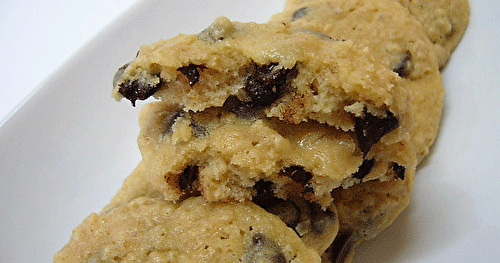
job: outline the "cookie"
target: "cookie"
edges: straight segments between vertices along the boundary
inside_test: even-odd
[[[451,53],[457,45],[464,33],[468,24],[469,14],[469,4],[467,0],[396,0],[408,10],[422,25],[427,37],[432,41],[434,52],[437,57],[440,68],[445,66],[449,58]],[[318,0],[287,0],[285,9],[301,6],[294,15],[294,18],[299,18],[308,12],[306,6]]]
[[[410,141],[416,153],[416,162],[420,162],[427,154],[437,134],[443,103],[443,89],[437,61],[433,56],[433,46],[427,39],[422,26],[405,9],[390,1],[305,1],[306,4],[292,7],[273,18],[298,27],[320,31],[334,38],[344,38],[363,43],[372,50],[375,56],[391,58],[396,50],[407,50],[400,61],[388,59],[384,60],[387,68],[391,68],[402,77],[404,85],[410,90],[412,97],[411,109],[414,123],[410,133]],[[349,261],[356,246],[365,240],[373,237],[392,223],[407,205],[411,191],[411,181],[415,170],[410,170],[405,180],[386,182],[368,182],[356,185],[348,189],[334,190],[333,194],[341,225],[338,235],[332,245],[323,256],[324,262],[342,262]],[[406,31],[401,31],[399,24],[405,25]],[[403,36],[409,31],[416,35]],[[383,47],[399,47],[395,49],[383,49]],[[421,54],[415,58],[413,54]],[[420,70],[412,72],[416,67]]]
[[[147,180],[165,195],[165,199],[174,201],[200,194],[210,201],[250,200],[257,194],[256,183],[262,180],[274,183],[273,190],[278,197],[286,199],[292,195],[300,195],[325,207],[331,203],[330,191],[339,187],[346,187],[365,180],[373,180],[382,176],[388,180],[404,177],[404,170],[401,175],[387,174],[394,164],[407,165],[410,170],[414,167],[411,152],[402,142],[389,145],[379,143],[375,148],[374,159],[364,160],[353,132],[347,133],[324,124],[312,121],[296,124],[285,123],[275,118],[246,119],[222,108],[213,108],[197,113],[184,111],[165,102],[154,102],[144,105],[140,115],[140,131],[138,142],[148,174]]]
[[[384,229],[388,227],[408,205],[411,193],[411,180],[397,180],[384,182],[372,181],[356,185],[348,189],[338,190],[334,190],[332,194],[335,200],[334,205],[338,212],[340,223],[340,227],[339,232],[334,241],[324,254],[322,254],[322,262],[350,262],[357,246],[363,242],[374,237]]]
[[[187,199],[177,205],[160,199],[140,197],[124,205],[119,206],[102,215],[93,214],[86,218],[81,225],[76,228],[68,244],[55,255],[54,262],[174,262],[320,262],[320,257],[316,251],[306,247],[299,237],[276,216],[250,202],[242,203],[207,203],[200,197]]]
[[[337,212],[333,204],[327,209],[321,208],[318,204],[312,203],[300,196],[295,196],[285,200],[274,195],[272,189],[272,183],[262,181],[257,183],[257,195],[251,200],[256,204],[263,208],[268,212],[277,216],[290,228],[298,235],[307,247],[315,250],[320,255],[330,246],[337,234],[339,227],[339,222]],[[140,162],[134,171],[127,177],[122,186],[112,199],[109,204],[102,209],[100,215],[105,215],[114,208],[125,205],[135,199],[142,197],[164,199],[163,195],[148,181],[148,176],[144,168],[143,162]]]
[[[119,206],[125,205],[135,199],[141,197],[164,199],[163,194],[159,191],[152,185],[148,182],[143,161],[139,163],[129,176],[127,176],[119,190],[117,192],[105,207],[103,207],[100,213],[98,213],[102,215]]]
[[[280,23],[263,24],[230,22],[227,18],[221,17],[199,35],[183,35],[142,46],[136,58],[118,71],[114,83],[113,95],[118,99],[125,97],[133,103],[139,99],[145,99],[152,95],[164,101],[180,105],[184,110],[201,111],[210,107],[222,107],[225,103],[234,112],[244,117],[252,117],[262,113],[269,117],[277,117],[286,121],[296,123],[312,119],[346,130],[352,130],[354,126],[353,114],[360,116],[365,107],[371,115],[381,118],[391,113],[403,125],[408,98],[405,90],[399,86],[397,76],[378,67],[378,62],[372,60],[366,50],[362,50],[349,41],[337,41],[317,32],[299,29],[295,31]]]
[[[155,87],[153,95],[159,98],[161,103],[148,103],[141,112],[139,144],[145,165],[153,184],[158,186],[168,200],[177,201],[192,192],[200,192],[208,201],[235,200],[249,200],[255,195],[255,183],[261,180],[274,182],[277,195],[286,199],[290,194],[303,195],[306,190],[308,199],[325,207],[331,202],[330,191],[364,181],[378,179],[383,181],[396,179],[388,172],[394,163],[412,170],[412,162],[407,160],[411,151],[407,139],[411,118],[406,114],[408,99],[406,90],[399,86],[402,80],[398,74],[384,67],[382,63],[371,58],[366,49],[360,48],[351,42],[332,39],[321,33],[300,28],[291,30],[281,23],[260,24],[231,22],[225,18],[218,18],[208,29],[197,35],[183,35],[142,47],[137,58],[117,73],[114,92],[118,98],[126,97],[134,101],[128,94],[140,93],[143,87]],[[302,178],[294,178],[294,174],[303,174]]]
[[[429,153],[429,149],[435,140],[439,127],[443,107],[444,89],[437,59],[434,53],[434,48],[427,36],[423,26],[409,11],[396,1],[390,0],[321,0],[297,1],[289,0],[284,11],[272,17],[271,21],[279,21],[297,27],[321,32],[335,39],[347,39],[367,46],[373,56],[382,61],[386,68],[393,70],[401,77],[404,86],[411,94],[410,112],[413,117],[413,126],[410,132],[410,140],[415,150],[419,162]]]
[[[470,8],[468,0],[397,0],[408,9],[410,13],[416,17],[422,24],[427,35],[433,44],[436,56],[438,60],[439,65],[442,69],[446,64],[452,52],[458,44],[466,30],[468,24]]]

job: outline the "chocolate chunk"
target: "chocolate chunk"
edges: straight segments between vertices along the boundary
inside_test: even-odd
[[[205,67],[203,66],[190,64],[189,66],[181,67],[177,69],[180,72],[184,75],[185,75],[189,82],[189,85],[192,86],[198,83],[200,75],[199,70],[203,70]]]
[[[131,81],[128,80],[119,84],[118,92],[126,98],[131,101],[132,104],[135,108],[135,100],[144,100],[148,98],[154,94],[160,87],[161,82],[157,83],[158,84],[153,85],[142,83],[137,80]]]
[[[188,165],[180,175],[179,178],[179,182],[178,180],[179,187],[183,193],[193,193],[195,190],[193,186],[193,184],[198,178],[198,174],[199,167],[196,165]]]
[[[369,113],[365,108],[363,117],[355,117],[355,131],[357,138],[359,146],[364,156],[366,156],[370,149],[375,144],[380,140],[382,136],[390,132],[395,129],[399,126],[399,122],[397,118],[391,112],[387,111],[387,116],[383,118],[379,118]]]
[[[393,71],[397,73],[400,77],[405,78],[406,78],[410,75],[413,68],[412,57],[412,55],[410,51],[408,51],[410,50],[406,51],[405,55],[402,59],[393,69]]]
[[[314,188],[312,184],[310,183],[306,183],[304,187],[303,194],[307,196],[307,195],[314,194]]]
[[[271,63],[267,65],[258,65],[254,66],[253,71],[250,76],[246,80],[244,89],[248,100],[243,100],[233,95],[229,96],[224,103],[223,108],[237,115],[242,118],[250,118],[255,117],[262,113],[262,109],[270,105],[281,97],[284,93],[290,79],[296,76],[297,71],[295,67],[291,69],[278,68],[278,63]]]
[[[268,181],[260,180],[253,186],[257,190],[257,194],[253,197],[252,201],[256,204],[263,208],[267,211],[278,216],[282,221],[286,223],[288,227],[294,228],[298,224],[301,217],[300,210],[294,202],[276,197],[273,192],[273,183]]]
[[[165,134],[172,133],[172,127],[175,123],[178,118],[182,118],[184,117],[189,119],[190,117],[189,113],[188,113],[181,109],[177,109],[177,110],[172,111],[167,117],[165,121]],[[195,137],[198,137],[203,136],[207,134],[207,131],[205,127],[201,124],[192,119],[191,118],[191,122],[189,125],[191,128]]]
[[[301,8],[296,10],[292,15],[291,22],[292,20],[292,22],[304,17],[305,16],[309,13],[309,8],[307,7],[303,7]]]
[[[279,199],[279,202],[273,206],[268,206],[265,210],[277,216],[289,227],[293,229],[297,226],[300,221],[301,217],[301,212],[297,204],[289,200]]]
[[[296,71],[295,67],[291,69],[280,68],[277,63],[272,63],[265,65],[257,65],[252,75],[248,77],[244,88],[254,105],[258,107],[265,107],[270,105],[284,94],[286,84],[287,86],[288,78]]]
[[[348,259],[350,254],[351,254],[354,247],[355,242],[354,236],[347,232],[339,232],[330,246],[324,254],[329,256],[329,261],[333,263],[344,263]]]
[[[362,164],[359,166],[358,171],[353,174],[352,176],[355,178],[362,180],[365,176],[369,174],[375,163],[375,160],[373,159],[369,159],[371,160],[363,160]]]
[[[259,108],[254,105],[253,102],[249,101],[243,101],[239,99],[236,96],[232,95],[227,98],[222,107],[224,109],[237,115],[238,117],[243,118],[250,118],[255,117],[259,115]]]
[[[283,253],[277,244],[272,240],[267,237],[262,233],[257,233],[252,236],[251,243],[249,247],[246,256],[247,262],[262,262],[283,263],[287,262],[285,255]]]
[[[280,175],[290,177],[293,181],[306,185],[312,177],[312,173],[305,171],[303,167],[301,166],[289,166],[291,167],[282,168],[280,171]]]
[[[268,208],[276,205],[280,203],[281,203],[282,199],[276,197],[273,192],[273,183],[269,181],[265,181],[261,179],[255,183],[254,188],[255,189],[257,193],[256,194],[252,199],[252,201],[263,208],[267,210]]]
[[[392,168],[396,174],[396,177],[403,180],[405,179],[405,167],[397,163],[393,163]]]
[[[193,132],[193,134],[195,137],[199,137],[204,136],[208,134],[207,129],[201,124],[200,123],[193,120],[191,120],[191,122],[190,126]]]
[[[309,205],[309,214],[311,225],[310,224],[311,232],[316,235],[319,235],[326,231],[326,227],[329,225],[328,222],[331,221],[335,222],[337,218],[336,216],[337,215],[332,212],[328,210],[323,210],[319,204],[315,203],[307,202]]]

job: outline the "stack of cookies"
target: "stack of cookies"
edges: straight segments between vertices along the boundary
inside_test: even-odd
[[[466,29],[469,9],[467,0],[446,1],[364,0],[288,0],[283,12],[275,15],[265,24],[235,22],[221,16],[197,35],[183,35],[142,46],[135,59],[118,70],[113,80],[113,96],[117,99],[127,98],[132,103],[154,97],[155,101],[146,102],[139,117],[140,131],[138,142],[143,159],[110,203],[98,214],[92,214],[75,230],[69,242],[55,257],[56,262],[322,262],[349,262],[357,245],[375,236],[392,223],[408,204],[416,168],[427,154],[436,137],[443,107],[443,89],[440,72]]]

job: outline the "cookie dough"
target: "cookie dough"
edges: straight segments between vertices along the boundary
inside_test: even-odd
[[[208,203],[200,197],[190,198],[178,204],[171,203],[161,199],[138,197],[127,204],[115,208],[102,215],[93,214],[84,220],[82,224],[75,229],[69,242],[61,251],[56,254],[54,262],[321,262],[317,251],[306,247],[294,231],[286,226],[279,218],[250,202],[240,203]]]

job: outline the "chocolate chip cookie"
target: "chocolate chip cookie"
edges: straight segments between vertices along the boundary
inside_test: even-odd
[[[330,246],[337,234],[339,227],[339,222],[336,207],[332,204],[328,209],[320,207],[319,205],[308,201],[303,196],[295,196],[291,197],[286,200],[275,196],[272,190],[273,186],[271,182],[261,181],[256,184],[256,194],[252,202],[263,208],[268,212],[277,216],[291,229],[301,238],[306,247],[314,249],[320,256]],[[100,215],[104,215],[117,207],[123,206],[140,197],[164,199],[162,193],[156,190],[154,185],[148,182],[148,175],[145,171],[142,161],[131,174],[127,177],[122,186],[107,206],[102,209]]]
[[[61,251],[56,254],[54,262],[321,262],[318,253],[313,249],[307,248],[294,231],[288,227],[276,216],[268,212],[251,202],[237,203],[208,203],[200,197],[191,198],[177,204],[160,199],[144,197],[139,197],[104,214],[92,214],[84,220],[82,224],[75,229],[69,242]]]
[[[423,25],[409,11],[398,2],[391,0],[309,0],[299,1],[289,0],[286,5],[284,11],[272,17],[270,21],[279,21],[297,27],[321,32],[332,38],[350,40],[367,46],[373,56],[379,59],[387,68],[396,72],[411,95],[410,109],[414,120],[411,131],[410,140],[420,161],[426,156],[437,135],[442,112],[444,92],[439,66],[434,50],[434,46],[428,38]]]
[[[307,193],[308,200],[326,207],[331,202],[330,191],[339,187],[346,188],[358,182],[378,179],[384,181],[396,179],[389,171],[394,163],[409,169],[414,169],[407,137],[411,119],[407,112],[408,95],[398,75],[370,56],[366,49],[358,47],[352,42],[333,39],[319,32],[298,28],[290,29],[282,23],[257,24],[232,22],[225,18],[219,18],[209,28],[197,35],[184,35],[142,47],[137,58],[117,73],[114,92],[118,98],[127,98],[134,102],[135,97],[127,96],[153,87],[154,94],[162,102],[146,104],[140,116],[139,147],[153,184],[159,188],[168,200],[179,200],[194,193],[202,195],[210,201],[233,200],[250,200],[255,194],[254,185],[261,180],[274,182],[274,190],[279,197],[286,198],[291,195]],[[294,174],[303,174],[297,179]]]

